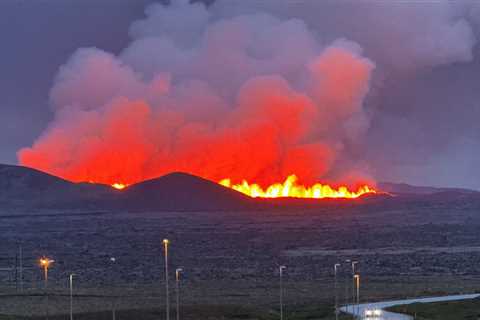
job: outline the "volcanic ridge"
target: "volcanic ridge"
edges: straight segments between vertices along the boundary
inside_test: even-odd
[[[122,190],[118,190],[106,185],[86,183],[73,183],[68,181],[37,170],[21,166],[9,165],[0,165],[0,208],[4,215],[18,211],[57,210],[80,211],[90,210],[105,211],[193,211],[261,210],[302,207],[314,207],[319,205],[354,204],[376,201],[398,201],[396,197],[390,197],[383,193],[375,195],[371,194],[354,200],[348,199],[298,199],[288,198],[267,199],[251,198],[241,193],[222,186],[217,183],[185,173],[177,172],[136,184]],[[410,198],[435,199],[443,201],[470,198],[480,199],[480,193],[472,190],[423,187],[418,187],[401,184],[381,183],[378,188],[394,195],[398,194],[401,199]]]

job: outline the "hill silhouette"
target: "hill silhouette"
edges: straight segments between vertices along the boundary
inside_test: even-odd
[[[130,186],[121,192],[119,203],[125,208],[135,210],[199,211],[235,210],[246,209],[253,206],[255,201],[251,198],[236,191],[224,187],[211,181],[185,173],[175,172],[161,177],[149,180]]]
[[[133,185],[123,190],[118,190],[106,185],[86,183],[74,183],[35,169],[13,165],[0,165],[0,209],[5,214],[19,210],[23,212],[28,211],[33,213],[37,210],[84,210],[118,211],[122,210],[135,211],[157,210],[164,211],[197,211],[204,210],[213,211],[246,209],[254,205],[254,200],[240,193],[205,179],[184,173],[173,173]]]
[[[85,183],[74,183],[34,169],[20,166],[0,164],[0,214],[14,214],[18,212],[30,212],[34,214],[40,211],[50,210],[55,211],[67,210],[70,212],[97,211],[217,211],[264,210],[315,208],[320,206],[339,205],[353,206],[364,203],[375,203],[382,206],[402,206],[405,202],[420,203],[453,203],[457,206],[463,203],[480,203],[480,193],[473,190],[423,187],[386,183],[379,184],[380,189],[390,192],[397,196],[393,198],[384,194],[368,195],[355,200],[341,199],[295,199],[291,198],[269,199],[252,198],[208,180],[185,173],[177,172],[135,184],[123,190],[118,190],[106,185]]]
[[[110,187],[96,184],[80,183],[73,183],[49,174],[30,168],[21,166],[0,164],[0,209],[11,211],[12,210],[61,209],[79,209],[83,210],[103,207],[102,202],[112,196],[112,191]]]

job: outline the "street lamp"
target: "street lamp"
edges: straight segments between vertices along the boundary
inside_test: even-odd
[[[338,305],[337,288],[337,270],[340,266],[340,264],[338,263],[334,265],[334,286],[335,304],[335,319],[338,320],[339,311],[338,309]]]
[[[163,241],[165,258],[165,278],[166,298],[166,320],[170,320],[169,299],[169,291],[168,264],[168,249],[169,241],[168,239],[164,239]]]
[[[112,310],[112,320],[116,320],[116,302],[117,302],[114,296],[115,295],[114,288],[114,275],[112,275],[111,286],[112,286],[113,294],[111,298]],[[116,262],[116,258],[111,256],[109,260],[112,265],[112,270],[113,268],[113,266]],[[113,271],[112,273],[114,273]]]
[[[355,297],[355,267],[358,263],[358,261],[353,261],[351,262],[352,270],[352,314],[354,313]],[[355,315],[353,315],[353,318],[355,318]]]
[[[360,281],[360,276],[361,275],[357,274],[355,275],[354,276],[354,281],[356,284],[356,294],[357,302],[356,300],[357,310],[357,315],[360,316],[360,310],[359,303],[360,299],[359,299]]]
[[[345,310],[348,314],[349,305],[348,307],[349,300],[348,296],[349,282],[349,277],[347,276],[345,276]],[[350,258],[344,261],[347,265],[348,266],[351,262]]]
[[[280,286],[280,320],[283,320],[283,270],[286,269],[286,266],[280,266],[279,268]]]
[[[178,268],[175,270],[176,280],[176,320],[179,320],[180,318],[180,304],[179,291],[180,273],[184,271],[183,270],[182,268]]]
[[[48,285],[48,270],[50,266],[54,261],[54,260],[44,257],[43,256],[40,260],[40,265],[43,269],[44,273],[44,281],[46,300],[46,319],[48,320],[49,318],[49,304]]]
[[[20,287],[20,291],[23,292],[23,256],[23,250],[22,245],[19,245],[19,273]]]
[[[69,279],[70,297],[70,320],[73,320],[73,276],[76,274],[71,274],[69,275]]]

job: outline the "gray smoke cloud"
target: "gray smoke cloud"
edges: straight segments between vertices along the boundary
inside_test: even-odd
[[[400,69],[410,69],[468,61],[472,60],[472,49],[476,42],[476,38],[472,29],[472,21],[478,18],[478,5],[473,1],[397,2],[375,1],[310,1],[306,0],[294,1],[285,0],[269,1],[244,0],[246,1],[216,1],[213,7],[215,14],[219,16],[232,16],[242,13],[265,11],[284,17],[301,19],[327,41],[336,37],[345,37],[361,44],[366,50],[366,54],[378,63]]]
[[[477,40],[480,33],[480,5],[478,1],[393,2],[367,1],[261,1],[247,0],[240,2],[216,1],[213,10],[220,16],[264,10],[282,17],[300,17],[326,41],[341,36],[357,42],[364,48],[364,54],[375,62],[377,66],[366,106],[370,116],[370,128],[362,144],[351,149],[351,157],[367,158],[374,175],[384,180],[400,181],[421,184],[470,187],[480,189],[480,175],[475,165],[480,161],[478,117],[480,110],[477,86],[480,69]]]
[[[452,185],[480,188],[474,165],[480,158],[476,143],[480,137],[477,121],[479,92],[476,88],[479,70],[477,40],[480,22],[480,7],[476,1],[436,2],[308,1],[270,0],[216,1],[209,6],[184,0],[146,6],[145,17],[132,22],[128,31],[131,41],[117,53],[91,48],[78,49],[58,73],[49,97],[56,117],[31,148],[25,148],[19,154],[21,162],[76,180],[91,175],[98,165],[112,167],[110,157],[126,156],[126,149],[140,146],[139,157],[129,160],[136,170],[126,176],[126,180],[155,176],[174,169],[182,169],[214,179],[230,171],[237,171],[246,178],[264,180],[292,169],[318,164],[316,168],[302,173],[310,178],[341,180],[372,176],[376,179],[438,185]],[[281,129],[272,139],[249,145],[246,150],[269,149],[275,158],[263,158],[252,170],[239,169],[251,164],[251,159],[240,159],[234,146],[226,155],[211,158],[218,166],[206,169],[204,162],[213,152],[191,147],[200,143],[226,148],[225,140],[215,137],[240,136],[251,126],[251,118]],[[289,105],[302,98],[301,109],[269,110],[270,96],[261,96],[264,90],[278,93],[277,98]],[[105,127],[121,125],[119,113],[134,123],[129,129],[135,138],[126,134],[116,137]],[[293,128],[280,125],[291,116],[299,115],[300,119]],[[119,165],[110,175],[99,179],[107,181],[123,170]],[[202,159],[191,168],[190,157]],[[108,150],[107,156],[98,156],[98,150]],[[171,162],[183,165],[171,166],[162,165]],[[243,142],[238,142],[238,148],[245,149]],[[132,110],[142,110],[140,116]],[[233,133],[225,127],[234,127]]]
[[[318,180],[341,181],[351,185],[368,178],[368,170],[358,170],[358,162],[347,163],[343,159],[349,145],[362,139],[369,127],[369,118],[363,103],[369,89],[374,63],[364,56],[360,44],[342,37],[323,44],[302,19],[282,18],[263,12],[227,17],[215,17],[204,4],[178,0],[169,5],[155,4],[146,8],[146,18],[133,22],[130,28],[132,42],[117,55],[95,48],[79,48],[59,71],[50,95],[56,118],[31,147],[19,151],[20,162],[74,181],[117,182],[129,184],[175,171],[185,171],[216,181],[227,177],[238,183],[243,179],[268,184],[283,181],[289,174],[297,174],[301,181],[311,183]]]

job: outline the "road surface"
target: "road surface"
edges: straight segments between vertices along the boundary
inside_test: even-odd
[[[370,309],[383,309],[394,306],[401,305],[416,303],[423,303],[440,302],[461,300],[472,299],[480,297],[480,294],[466,294],[464,295],[456,295],[436,297],[420,298],[400,300],[387,301],[383,302],[369,303],[361,304],[357,306],[348,305],[340,308],[341,311],[351,314],[359,315],[363,316],[365,314],[365,310]],[[377,320],[411,320],[414,318],[407,315],[395,313],[384,311],[382,311],[382,316],[375,318],[371,318]]]

